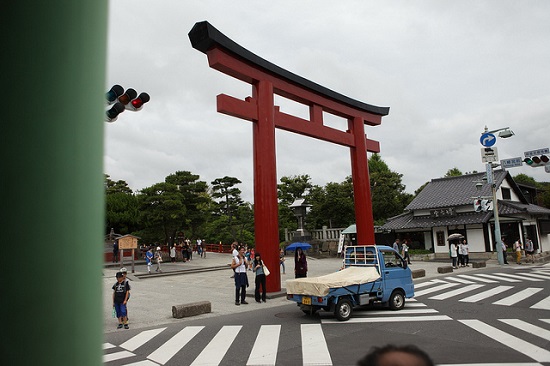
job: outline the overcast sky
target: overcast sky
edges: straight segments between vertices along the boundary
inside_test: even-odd
[[[241,99],[251,95],[251,86],[208,67],[206,55],[192,48],[187,34],[195,23],[205,20],[246,49],[287,70],[344,95],[372,105],[391,108],[378,127],[365,126],[368,137],[380,142],[382,158],[392,170],[402,174],[406,190],[411,193],[431,179],[441,177],[454,166],[463,172],[484,171],[479,139],[485,125],[491,130],[509,126],[515,133],[515,137],[497,140],[499,159],[523,156],[524,151],[550,147],[550,1],[507,1],[503,0],[419,1],[324,1],[254,1],[110,0],[107,89],[114,84],[149,92],[152,100],[139,112],[123,112],[116,122],[105,124],[105,172],[114,180],[125,180],[134,191],[163,181],[166,176],[178,171],[190,171],[208,183],[221,176],[235,176],[243,182],[240,186],[245,200],[253,202],[252,123],[216,112],[215,95],[222,93]],[[277,130],[277,177],[309,174],[314,184],[343,181],[351,172],[348,149],[312,138]],[[510,169],[512,176],[523,172],[539,181],[550,181],[550,172],[525,166]],[[306,118],[305,108],[277,99],[284,110]],[[326,123],[343,130],[344,123],[336,118]]]

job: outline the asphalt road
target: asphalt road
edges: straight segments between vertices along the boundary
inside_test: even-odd
[[[268,300],[268,304],[233,305],[231,287],[227,288],[229,302],[225,306],[226,310],[187,319],[159,319],[148,326],[143,325],[126,330],[106,332],[105,361],[107,365],[245,365],[249,364],[304,365],[353,365],[373,346],[390,343],[403,344],[416,344],[429,353],[438,364],[447,365],[471,364],[536,365],[550,365],[550,266],[490,266],[482,270],[462,269],[450,274],[431,275],[416,281],[416,297],[403,310],[395,312],[384,309],[369,308],[356,310],[349,322],[338,322],[330,313],[324,312],[312,317],[304,315],[295,305],[282,298]],[[218,271],[215,277],[222,281],[229,280],[227,271]],[[142,283],[153,282],[158,279],[137,280],[136,288],[142,288]],[[191,278],[196,275],[172,276],[174,281],[180,277]],[[130,306],[131,325],[135,316]],[[132,294],[132,302],[137,301]]]

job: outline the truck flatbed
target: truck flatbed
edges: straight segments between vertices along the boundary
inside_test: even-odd
[[[354,285],[360,285],[375,281],[381,277],[376,267],[349,267],[327,275],[317,277],[301,278],[287,281],[286,283],[287,293],[294,294],[316,296],[324,296],[328,295],[331,289],[346,287]]]

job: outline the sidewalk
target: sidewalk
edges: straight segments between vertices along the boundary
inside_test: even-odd
[[[182,323],[191,320],[260,309],[273,306],[288,305],[288,311],[298,311],[295,304],[286,300],[285,296],[270,298],[269,293],[267,302],[259,304],[254,301],[254,273],[249,270],[248,275],[250,286],[247,290],[247,295],[251,297],[248,305],[234,306],[235,289],[229,264],[231,259],[230,254],[209,252],[206,258],[195,257],[192,261],[175,263],[163,262],[161,266],[163,273],[155,273],[156,264],[152,266],[152,275],[147,275],[147,267],[143,261],[137,261],[134,268],[136,273],[131,273],[131,263],[123,264],[127,268],[131,287],[131,297],[128,305],[130,329],[150,327],[168,323]],[[117,321],[112,318],[112,287],[115,282],[115,274],[121,268],[108,263],[103,271],[103,300],[104,332],[115,332]],[[195,302],[210,301],[212,305],[211,313],[188,318],[176,319],[172,317],[172,306]],[[339,270],[342,262],[341,258],[330,258],[316,259],[308,256],[309,277],[324,275]],[[415,283],[434,278],[451,275],[449,273],[439,274],[436,268],[450,266],[449,261],[413,261],[410,268],[413,270],[424,269],[427,276],[414,279]],[[281,274],[281,286],[284,292],[286,280],[294,278],[292,256],[287,256],[286,267],[286,274]],[[487,268],[477,268],[469,267],[454,269],[454,273],[469,273],[499,266],[497,262],[491,260],[486,263]]]

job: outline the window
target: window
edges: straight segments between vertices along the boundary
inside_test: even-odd
[[[511,192],[509,188],[501,188],[501,190],[502,196],[504,200],[511,200]]]

